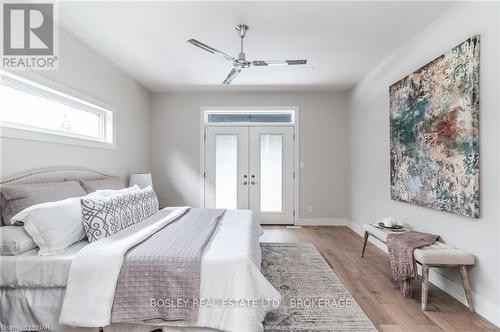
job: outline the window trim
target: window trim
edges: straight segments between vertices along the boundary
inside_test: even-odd
[[[0,121],[0,138],[6,138],[28,140],[34,141],[99,148],[116,150],[116,108],[104,102],[63,85],[38,74],[31,72],[23,72],[19,74],[14,74],[0,69],[0,76],[5,76],[22,82],[26,80],[28,84],[32,84],[35,88],[39,88],[55,95],[61,94],[67,96],[69,103],[53,98],[42,97],[57,101],[70,106],[73,98],[81,110],[84,105],[84,111],[94,112],[99,114],[102,122],[101,129],[106,141],[93,137],[33,126]],[[95,108],[102,109],[103,112],[95,112]],[[85,106],[89,106],[87,110]]]

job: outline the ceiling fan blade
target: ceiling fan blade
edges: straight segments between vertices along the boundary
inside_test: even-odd
[[[271,66],[290,65],[302,65],[307,64],[307,60],[305,59],[301,59],[303,60],[278,60],[262,61],[264,60],[258,61],[252,61],[252,65],[257,66]]]
[[[223,82],[223,84],[230,84],[233,80],[241,71],[241,69],[233,68],[227,76]]]
[[[228,60],[234,61],[234,58],[227,54],[214,48],[203,43],[194,39],[190,39],[186,42],[192,43],[191,44],[200,48],[213,54],[216,54],[222,56]]]

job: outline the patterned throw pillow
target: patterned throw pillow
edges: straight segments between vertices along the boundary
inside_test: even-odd
[[[142,190],[134,192],[117,195],[107,198],[102,199],[92,198],[81,198],[81,206],[82,218],[84,230],[90,243],[112,235],[122,230],[143,220],[156,213],[159,209],[158,201],[155,193],[150,186]]]

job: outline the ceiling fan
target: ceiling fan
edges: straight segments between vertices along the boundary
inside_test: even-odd
[[[189,39],[188,42],[204,50],[217,55],[224,57],[225,59],[233,62],[233,67],[232,69],[223,82],[223,84],[230,84],[233,80],[242,70],[251,66],[263,66],[286,65],[302,65],[307,64],[307,59],[297,60],[278,60],[266,61],[262,60],[252,61],[246,60],[245,54],[243,51],[243,39],[245,38],[246,32],[250,28],[246,25],[241,24],[234,27],[239,31],[240,39],[240,52],[237,58],[231,56],[227,54],[201,42],[195,39]]]

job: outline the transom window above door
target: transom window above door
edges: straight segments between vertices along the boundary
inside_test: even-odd
[[[278,124],[293,125],[295,121],[295,112],[292,110],[239,110],[235,111],[227,110],[206,110],[204,116],[205,125],[221,125],[228,124],[235,125],[242,124],[240,125],[259,124],[271,124],[275,125]]]

